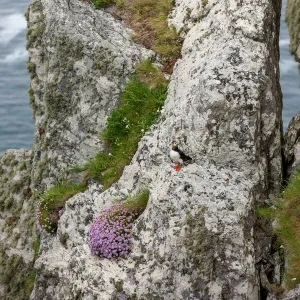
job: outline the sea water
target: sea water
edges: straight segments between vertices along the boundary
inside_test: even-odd
[[[24,17],[24,13],[30,1],[26,0],[11,1],[7,0],[1,0],[0,3],[0,154],[7,149],[29,148],[32,146],[34,127],[34,123],[32,119],[32,112],[29,106],[28,94],[29,76],[26,67],[27,55],[25,38],[26,32],[26,22]]]
[[[28,102],[28,96],[27,92],[29,83],[29,76],[26,69],[27,53],[25,46],[26,24],[24,13],[30,1],[31,0],[21,0],[15,1],[1,0],[0,5],[0,154],[7,149],[31,148],[32,144],[34,128],[34,123],[32,119],[32,112]],[[280,46],[280,78],[283,95],[283,125],[285,130],[290,120],[300,109],[300,96],[298,64],[289,53],[289,37],[287,27],[284,22],[285,14],[286,0],[283,0],[283,5],[281,21]]]

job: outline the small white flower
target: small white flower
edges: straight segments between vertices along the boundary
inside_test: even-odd
[[[282,245],[279,247],[282,249],[285,247]]]
[[[107,155],[112,156],[112,154],[110,153]]]
[[[294,281],[298,278],[293,278],[290,280]]]
[[[144,132],[144,129],[141,129],[141,132]]]

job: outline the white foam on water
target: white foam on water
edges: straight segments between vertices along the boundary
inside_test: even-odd
[[[292,70],[296,70],[297,72],[297,65],[299,64],[292,59],[281,59],[279,64],[280,68],[280,71],[281,75],[285,75],[289,73]]]
[[[28,54],[27,50],[23,49],[23,46],[21,49],[17,49],[15,50],[11,53],[5,56],[4,58],[0,59],[0,62],[3,63],[12,63],[26,60],[28,58]]]
[[[5,44],[9,43],[9,42],[21,32],[26,29],[26,21],[23,15],[19,13],[20,14],[13,14],[6,16],[2,17],[0,21],[0,43]]]
[[[279,46],[281,47],[282,46],[286,46],[290,44],[290,40],[288,39],[284,39],[279,41]]]

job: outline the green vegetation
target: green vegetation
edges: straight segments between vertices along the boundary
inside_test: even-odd
[[[269,219],[274,219],[278,220],[278,224],[275,229],[284,247],[287,260],[287,268],[285,271],[285,283],[288,289],[291,289],[300,283],[300,215],[300,169],[298,169],[285,190],[282,194],[282,199],[276,201],[275,207],[265,208],[257,208],[257,216]]]
[[[126,0],[122,1],[110,0],[92,0],[96,8],[101,8],[110,5],[116,5],[117,14],[124,20],[127,25],[135,31],[134,40],[140,43],[147,48],[151,49],[160,55],[162,60],[165,62],[179,58],[181,49],[181,40],[175,29],[176,28],[169,28],[168,23],[168,16],[173,7],[173,0]]]
[[[137,66],[136,75],[133,76],[126,86],[121,96],[120,106],[113,111],[109,117],[107,122],[107,126],[101,135],[106,145],[106,151],[99,153],[83,167],[77,166],[72,169],[73,172],[86,172],[81,184],[69,184],[65,181],[53,187],[41,196],[42,200],[39,207],[40,213],[39,219],[41,227],[50,232],[55,232],[57,228],[57,224],[59,217],[59,211],[70,197],[86,189],[86,180],[90,178],[96,179],[103,184],[103,190],[108,188],[119,179],[122,174],[124,167],[129,164],[137,149],[138,143],[144,134],[157,121],[162,106],[166,97],[167,87],[168,83],[161,71],[156,68],[148,59]],[[133,206],[146,205],[146,199],[148,196],[148,192],[143,191],[136,196],[128,199],[128,204]]]
[[[138,67],[137,75],[130,80],[121,96],[121,102],[120,107],[113,111],[109,117],[107,125],[102,135],[102,137],[107,146],[107,151],[97,154],[95,158],[90,161],[87,166],[87,170],[88,176],[98,180],[103,184],[103,188],[106,189],[119,179],[122,174],[124,167],[129,164],[137,148],[138,142],[147,130],[149,130],[151,125],[155,123],[159,115],[162,106],[166,97],[166,91],[167,83],[165,79],[159,83],[158,77],[162,79],[161,74],[158,70],[154,69],[150,76],[146,79],[146,74],[151,67],[149,62],[145,62]],[[147,84],[141,81],[147,81]]]
[[[111,5],[116,4],[116,1],[114,0],[92,0],[92,1],[97,9],[98,9]]]
[[[49,189],[45,194],[41,195],[42,199],[39,206],[39,222],[41,227],[48,232],[52,233],[56,231],[57,227],[57,223],[59,219],[59,210],[62,209],[66,201],[77,193],[85,191],[86,187],[84,184],[75,185],[69,185],[65,182],[62,182]]]
[[[124,204],[125,207],[128,211],[137,212],[141,214],[145,209],[147,205],[149,198],[149,189],[145,188],[140,190],[136,193],[136,194],[125,199]]]
[[[5,300],[28,300],[33,288],[36,274],[33,267],[33,263],[26,264],[21,256],[15,255],[7,256],[3,247],[0,247],[0,266],[1,264],[0,273],[0,283],[4,285]]]
[[[297,0],[289,0],[286,11],[286,18],[285,20],[287,24],[289,29],[290,39],[290,52],[295,55],[298,46],[300,43],[300,12],[299,1]]]

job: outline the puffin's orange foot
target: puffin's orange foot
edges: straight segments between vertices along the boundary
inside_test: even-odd
[[[178,172],[181,170],[181,166],[179,165],[175,165],[173,168]]]

